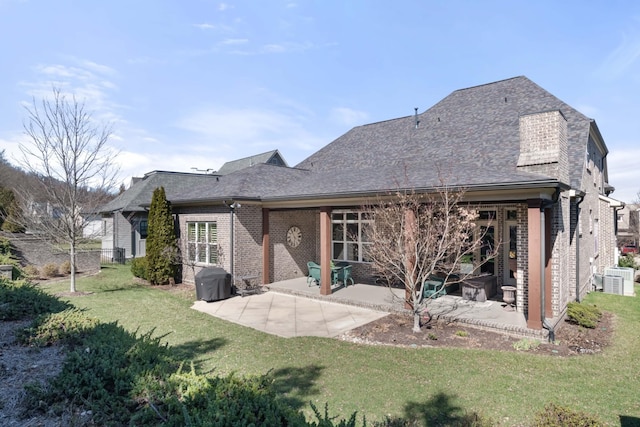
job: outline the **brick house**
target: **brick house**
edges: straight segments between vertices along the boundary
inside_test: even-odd
[[[477,271],[495,276],[498,286],[517,286],[517,310],[523,313],[530,329],[542,329],[546,322],[563,318],[568,302],[579,299],[592,289],[592,275],[615,263],[615,208],[622,204],[609,196],[614,189],[608,184],[606,158],[608,150],[594,120],[588,118],[523,76],[455,91],[422,113],[355,127],[294,167],[262,163],[238,169],[169,195],[177,219],[184,260],[182,281],[192,284],[197,270],[208,265],[220,265],[236,276],[260,275],[264,284],[307,275],[306,262],[317,261],[328,276],[330,260],[350,261],[356,281],[371,281],[371,268],[363,257],[367,243],[361,229],[368,219],[361,207],[378,196],[403,187],[420,192],[435,188],[444,174],[448,185],[466,188],[465,199],[480,211],[479,227],[485,220],[492,236],[503,248],[494,262],[485,264]],[[322,279],[321,294],[331,294],[328,277]]]
[[[148,208],[150,204],[154,190],[159,187],[164,186],[167,200],[180,199],[183,194],[193,188],[200,188],[209,186],[213,182],[219,179],[220,175],[228,173],[258,164],[268,164],[282,166],[287,166],[286,162],[277,149],[268,152],[225,163],[218,172],[208,173],[188,173],[161,171],[153,171],[146,174],[142,177],[134,177],[128,189],[100,208],[102,224],[101,237],[103,250],[119,250],[125,252],[126,258],[145,257],[146,247]]]

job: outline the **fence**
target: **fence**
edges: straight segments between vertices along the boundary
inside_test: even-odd
[[[126,256],[125,248],[115,248],[111,249],[101,249],[101,256],[100,260],[101,264],[125,264],[126,260],[125,254]]]

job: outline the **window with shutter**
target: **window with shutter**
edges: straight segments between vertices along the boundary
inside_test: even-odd
[[[217,224],[214,222],[187,222],[187,249],[189,261],[201,264],[210,265],[214,265],[218,263],[217,237]]]

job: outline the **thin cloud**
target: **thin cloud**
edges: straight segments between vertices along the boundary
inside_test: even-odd
[[[640,191],[640,168],[637,167],[637,159],[640,158],[640,149],[630,144],[624,145],[618,144],[617,149],[612,151],[607,157],[607,164],[609,172],[608,176],[610,184],[617,188],[611,196],[617,199],[629,203],[635,201]]]
[[[624,74],[637,62],[640,57],[640,34],[631,34],[629,35],[623,35],[622,41],[620,43],[607,57],[597,71],[598,74],[608,79],[616,78]]]
[[[213,141],[217,144],[227,144],[237,150],[237,146],[275,148],[289,146],[307,150],[323,145],[327,141],[313,135],[304,128],[304,119],[274,111],[251,109],[232,109],[226,110],[213,108],[194,112],[178,122],[177,126],[193,133],[200,139],[204,141]]]
[[[344,107],[337,107],[333,108],[330,114],[330,119],[335,122],[342,125],[353,126],[359,125],[363,124],[367,122],[369,117],[366,112],[356,110]]]
[[[242,38],[244,39],[237,38],[239,39],[226,39],[220,42],[219,45],[224,46],[235,45],[239,45],[246,44],[250,41],[247,39]]]
[[[201,24],[193,24],[193,26],[202,30],[209,30],[217,28],[213,25],[208,23],[203,23]]]

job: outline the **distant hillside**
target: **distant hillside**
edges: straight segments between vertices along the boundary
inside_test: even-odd
[[[17,195],[23,195],[28,194],[30,198],[36,201],[41,202],[47,201],[47,195],[42,186],[38,177],[32,174],[26,172],[20,168],[11,164],[5,155],[4,149],[0,153],[0,186],[13,191]],[[117,194],[103,194],[105,202],[114,198]],[[59,182],[53,182],[48,185],[63,185]]]

